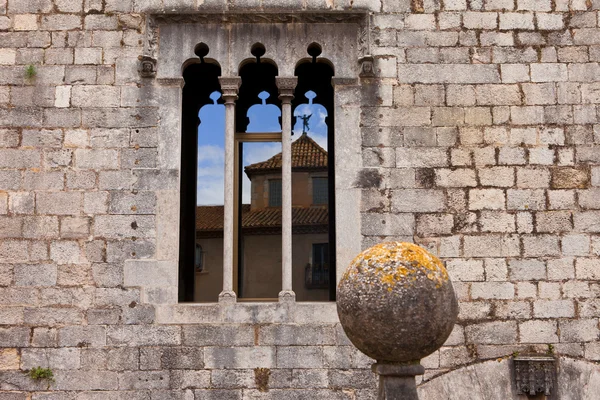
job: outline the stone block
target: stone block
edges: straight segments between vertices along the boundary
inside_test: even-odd
[[[420,214],[417,219],[416,228],[417,234],[420,236],[433,236],[441,234],[451,234],[454,226],[454,219],[452,214]]]
[[[212,387],[218,389],[228,389],[243,388],[245,389],[255,387],[254,372],[248,369],[244,370],[215,369],[211,371],[211,379]],[[215,397],[213,398],[217,399],[220,397]]]
[[[117,169],[119,161],[118,153],[116,150],[104,149],[76,149],[74,155],[75,153],[76,167],[84,169]]]
[[[524,148],[506,147],[501,147],[499,152],[498,159],[498,164],[503,165],[522,165],[526,164],[526,157]]]
[[[91,391],[98,390],[115,390],[119,389],[119,376],[116,372],[108,371],[95,371],[93,374],[88,371],[67,371],[55,374],[55,382],[53,386],[55,390],[72,391],[79,390],[77,391],[87,390]]]
[[[500,318],[505,319],[517,319],[522,320],[531,318],[531,304],[526,301],[511,301],[509,302],[498,303],[495,311],[495,315]]]
[[[134,237],[142,238],[147,237],[151,238],[156,236],[155,225],[155,220],[154,216],[143,216],[137,215],[133,216],[119,215],[99,215],[95,217],[93,225],[93,232],[95,236],[117,239],[121,238]]]
[[[394,190],[392,194],[392,212],[440,212],[445,210],[445,197],[443,192],[439,190],[419,189],[403,189],[398,190]]]
[[[0,168],[12,168],[18,169],[27,168],[39,168],[41,160],[40,152],[36,150],[27,150],[5,149],[0,149]]]
[[[26,264],[18,264],[13,267],[14,271],[15,286],[52,286],[56,285],[57,277],[57,267],[53,264],[34,264],[30,265]]]
[[[516,232],[515,215],[502,212],[488,211],[482,211],[479,218],[479,222],[482,232],[503,232],[505,233]]]
[[[497,70],[490,65],[476,64],[471,65],[467,64],[412,65],[406,63],[406,65],[398,64],[398,75],[402,83],[454,83],[458,84],[499,83],[501,78]]]
[[[536,213],[536,227],[538,232],[545,233],[553,233],[570,231],[572,228],[572,216],[570,212],[566,211],[550,211],[546,212],[540,212]]]
[[[217,347],[209,347],[205,348],[205,355],[204,359],[206,368],[213,369],[246,369],[258,367],[267,368],[274,368],[276,364],[276,355],[275,348],[266,346],[255,346],[251,347],[233,347],[229,348]],[[277,353],[277,366],[280,362],[279,355],[282,349],[287,349],[287,347],[279,347]],[[293,349],[312,349],[308,347],[293,347]],[[280,363],[291,362],[295,362],[291,360],[287,360]],[[285,368],[291,368],[287,366],[282,366]]]
[[[165,286],[176,286],[177,266],[175,263],[168,261],[154,261],[132,260],[127,260],[124,266],[124,286],[140,286],[147,287],[152,286],[156,287]]]
[[[459,259],[457,260],[448,260],[446,263],[446,267],[448,271],[449,275],[452,280],[463,281],[484,281],[484,273],[483,260],[465,260]]]
[[[58,30],[63,30],[82,29],[82,21],[80,17],[76,15],[64,14],[55,14],[53,15],[46,15],[42,16],[41,21],[41,28],[45,30],[55,31]]]
[[[203,325],[183,326],[183,344],[190,346],[250,346],[254,344],[254,328],[250,325],[235,325],[237,326],[201,324]],[[269,344],[261,340],[260,344]]]
[[[567,81],[568,77],[567,67],[565,64],[557,63],[534,63],[530,65],[531,71],[531,78],[532,82],[560,82]]]
[[[520,188],[531,189],[548,187],[550,183],[550,171],[545,168],[536,167],[532,168],[523,168],[517,169],[517,187]]]
[[[466,364],[475,359],[475,357],[470,353],[466,347],[462,346],[454,346],[450,347],[442,347],[440,350],[440,368],[451,368]]]
[[[562,286],[562,293],[565,298],[574,298],[581,299],[593,297],[593,295],[590,289],[590,285],[586,282],[574,281],[566,281]]]
[[[560,258],[562,259],[548,260],[547,265],[548,280],[558,280],[573,279],[575,278],[574,265],[574,260],[571,258]]]
[[[102,64],[102,48],[94,48],[90,47],[88,48],[75,48],[74,59],[75,64],[85,65],[89,65]]]
[[[158,326],[128,325],[126,326],[109,326],[107,330],[107,340],[108,344],[113,345],[146,346],[156,346],[177,345],[181,345],[181,327],[177,326]]]
[[[93,325],[117,325],[120,321],[121,309],[91,309],[87,311],[87,320],[88,324]]]
[[[515,169],[511,167],[490,167],[488,168],[480,168],[477,170],[479,181],[482,186],[501,187],[510,187],[514,185],[515,179]]]
[[[579,279],[595,280],[600,278],[600,261],[594,258],[577,258],[575,264],[576,277]]]
[[[51,326],[72,325],[78,325],[82,323],[83,317],[81,310],[76,308],[70,307],[59,308],[55,307],[41,307],[39,308],[26,308],[24,311],[24,320],[33,325]]]
[[[515,289],[513,284],[509,282],[475,282],[471,284],[471,292],[473,299],[501,299],[510,300],[514,298],[515,294]]]
[[[533,302],[534,312],[534,316],[537,318],[573,318],[575,315],[574,305],[573,301],[569,300],[537,300]]]
[[[86,261],[79,244],[77,241],[60,240],[62,241],[53,241],[50,246],[50,259],[58,264],[78,264]]]
[[[544,210],[546,206],[546,197],[543,189],[507,189],[507,209],[512,210]]]
[[[366,214],[362,214],[361,223],[361,233],[364,235],[412,235],[415,230],[415,219],[413,215],[408,213],[398,214],[385,214],[370,213]]]
[[[154,323],[156,315],[155,309],[153,305],[145,304],[136,304],[134,307],[133,303],[128,306],[123,308],[122,317],[122,321],[126,324],[130,325],[135,324],[150,324]],[[147,292],[151,294],[153,289],[149,288]]]
[[[276,364],[278,368],[324,368],[324,363],[322,349],[318,347],[290,346],[291,347],[284,346],[278,347],[276,358]]]
[[[466,326],[465,331],[467,341],[476,344],[514,344],[517,340],[517,323],[513,321],[507,321],[505,322],[494,322],[482,323]]]
[[[529,163],[532,165],[553,165],[555,158],[555,150],[548,148],[530,148],[529,151]]]
[[[463,15],[463,27],[467,29],[480,29],[493,30],[497,28],[498,24],[498,13],[492,12],[464,12]]]
[[[71,94],[71,104],[75,107],[98,107],[98,105],[102,105],[104,107],[118,107],[120,103],[120,89],[117,87],[113,87],[105,85],[76,85],[72,87]]]
[[[481,210],[485,209],[492,210],[498,210],[505,209],[505,194],[503,190],[499,189],[471,189],[469,192],[469,210]]]
[[[96,263],[92,265],[92,273],[93,279],[97,287],[114,287],[119,286],[123,284],[123,270],[122,266],[116,264]]]
[[[479,167],[484,166],[492,165],[496,164],[496,159],[495,148],[491,146],[484,147],[477,147],[473,149],[473,157],[475,165]],[[500,154],[498,158],[499,162],[503,160],[503,155],[502,150],[507,148],[501,148]],[[523,155],[523,161],[524,159],[524,153]],[[522,150],[521,148],[517,150]],[[522,162],[525,163],[525,161]]]
[[[510,274],[509,275],[510,279],[514,281],[525,280],[542,280],[546,279],[546,266],[543,261],[535,259],[513,259],[508,262]]]
[[[559,256],[560,252],[559,239],[553,235],[540,235],[534,236],[523,236],[523,253],[525,257]]]
[[[585,319],[587,320],[569,321],[559,321],[560,342],[596,342],[599,333],[597,319]]]
[[[171,388],[182,389],[205,389],[210,388],[210,370],[204,370],[198,371],[190,370],[172,370],[170,378],[170,384]],[[161,392],[165,394],[164,400],[174,399],[173,394],[168,392]],[[181,399],[185,400],[185,398],[182,394]],[[157,400],[164,398],[162,397],[157,397]],[[224,391],[218,390],[219,394]],[[227,394],[224,398],[228,399]],[[154,391],[153,395],[158,392]]]
[[[363,166],[368,167],[395,167],[395,153],[393,148],[385,147],[380,148],[364,148],[362,154]]]
[[[574,231],[579,232],[583,232],[596,233],[600,232],[600,226],[597,222],[600,217],[600,212],[596,211],[584,211],[573,213],[574,221]]]
[[[552,321],[532,320],[519,323],[520,341],[522,343],[558,343],[557,326],[557,321]]]
[[[19,369],[21,357],[17,349],[13,348],[4,348],[0,350],[0,370],[17,370]]]

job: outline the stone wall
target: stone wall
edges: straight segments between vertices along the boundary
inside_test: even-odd
[[[173,93],[138,75],[138,56],[143,54],[149,13],[303,11],[311,12],[361,10],[370,14],[370,51],[375,58],[375,75],[354,83],[360,98],[362,149],[362,166],[351,180],[362,193],[360,226],[364,248],[384,239],[416,241],[445,259],[460,301],[459,323],[443,348],[423,361],[427,379],[448,371],[469,378],[465,365],[525,352],[550,353],[592,361],[600,361],[598,318],[600,314],[600,37],[598,0],[362,0],[358,1],[189,0],[0,0],[0,337],[0,400],[229,399],[373,399],[375,380],[368,368],[370,361],[351,347],[336,321],[334,304],[162,307],[155,285],[177,285],[172,275],[162,275],[161,253],[174,252],[164,241],[165,227],[156,215],[177,215],[177,202],[166,201],[163,193],[177,189],[177,156],[159,146],[165,133],[158,110],[163,97]],[[33,381],[24,372],[39,365],[53,369],[55,382]],[[589,363],[569,360],[567,369],[585,383]],[[510,377],[508,367],[492,371]],[[359,202],[344,194],[339,202]],[[268,393],[262,383],[269,372]]]

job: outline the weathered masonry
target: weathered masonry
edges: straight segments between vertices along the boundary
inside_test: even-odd
[[[179,302],[180,290],[197,276],[193,265],[180,274],[181,246],[182,181],[191,168],[181,161],[190,146],[182,140],[185,70],[205,56],[219,68],[217,91],[233,123],[241,72],[257,43],[264,47],[264,58],[277,67],[269,104],[278,106],[283,118],[278,135],[262,137],[281,142],[282,166],[292,153],[288,134],[297,117],[290,95],[302,78],[298,70],[305,61],[326,64],[334,74],[326,78],[334,100],[326,116],[331,124],[329,195],[329,257],[336,261],[327,271],[338,280],[349,262],[362,249],[384,240],[415,241],[446,261],[459,298],[460,318],[445,346],[422,362],[427,371],[419,390],[422,399],[519,399],[525,387],[515,383],[514,367],[526,370],[531,356],[557,360],[550,397],[564,399],[597,399],[600,386],[600,329],[600,0],[0,0],[0,400],[231,399],[374,399],[375,379],[368,360],[352,347],[339,326],[334,302],[294,299],[294,268],[288,240],[293,234],[288,169],[281,172],[280,240],[280,274],[273,282],[280,297],[250,302],[238,293],[235,192],[225,192],[223,235],[222,276],[214,302]],[[236,129],[228,129],[231,154],[224,161],[231,184],[236,182]],[[26,372],[37,367],[51,369],[54,379],[34,379]],[[322,51],[314,57],[309,51],[314,42]]]

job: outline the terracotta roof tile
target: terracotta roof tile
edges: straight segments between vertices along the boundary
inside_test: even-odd
[[[252,211],[250,211],[250,205],[243,205],[242,216],[242,224],[243,228],[275,228],[281,226],[281,208],[268,208]],[[196,213],[196,225],[197,231],[221,231],[223,228],[223,206],[198,206]],[[321,207],[294,207],[292,210],[292,224],[296,226],[328,225],[328,209]]]
[[[327,158],[327,151],[320,146],[311,138],[307,134],[302,134],[300,138],[293,142],[291,146],[292,154],[292,168],[297,169],[316,169],[327,168],[328,163]],[[247,175],[249,175],[276,170],[280,170],[282,166],[282,154],[279,153],[265,161],[249,165],[244,168]]]

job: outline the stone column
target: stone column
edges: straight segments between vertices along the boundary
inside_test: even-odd
[[[279,97],[282,102],[282,136],[281,140],[282,146],[282,290],[279,294],[279,301],[295,301],[295,296],[292,287],[292,173],[291,146],[292,116],[291,103],[294,91],[297,84],[297,78],[293,77],[277,77],[276,80],[279,91]]]
[[[225,102],[225,160],[224,183],[224,220],[223,243],[224,250],[223,257],[223,289],[219,296],[219,302],[236,302],[236,294],[233,289],[233,275],[234,233],[234,192],[234,165],[235,129],[235,102],[241,82],[241,77],[219,77],[219,81],[222,89],[222,96]]]

